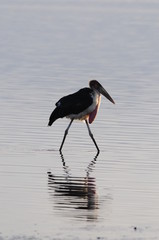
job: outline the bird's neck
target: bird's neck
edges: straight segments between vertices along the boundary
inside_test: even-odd
[[[101,96],[99,92],[97,91],[93,91],[93,96],[94,100],[96,103],[97,106],[98,104],[98,108],[99,108],[101,100]]]

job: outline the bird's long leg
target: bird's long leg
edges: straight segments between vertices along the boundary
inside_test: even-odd
[[[88,123],[86,119],[85,121],[88,129],[89,135],[93,141],[97,149],[97,153],[98,155],[100,151],[96,142],[91,131]]]
[[[65,141],[66,137],[68,133],[68,131],[74,119],[71,119],[71,120],[66,130],[65,131],[63,139],[59,150],[61,153],[63,145]]]

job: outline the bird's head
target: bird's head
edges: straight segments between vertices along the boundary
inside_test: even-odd
[[[91,89],[100,93],[104,96],[110,101],[114,104],[116,103],[114,101],[108,93],[100,83],[96,80],[91,80],[89,83],[89,85]]]

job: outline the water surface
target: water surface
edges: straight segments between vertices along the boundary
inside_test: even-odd
[[[8,1],[0,1],[0,23],[1,37],[0,62],[1,66],[0,77],[1,86],[0,103],[1,114],[0,123],[0,233],[0,239],[114,239],[158,239],[159,231],[158,223],[159,217],[159,178],[158,174],[159,170],[158,158],[159,154],[158,142],[159,142],[158,112],[159,94],[159,68],[159,5],[157,1],[79,1],[78,3],[61,1],[19,1],[12,2]],[[98,115],[94,123],[90,126],[101,151],[96,156],[96,149],[89,136],[85,124],[77,121],[72,124],[61,155],[58,150],[63,137],[64,131],[69,123],[67,119],[59,119],[51,128],[47,127],[48,119],[56,101],[63,96],[88,85],[89,79],[97,79],[107,90],[116,102],[115,106],[103,98]]]

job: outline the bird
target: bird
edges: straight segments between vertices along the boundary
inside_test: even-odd
[[[90,124],[94,121],[98,111],[100,105],[101,99],[101,94],[106,97],[109,101],[115,104],[115,102],[113,99],[100,83],[96,80],[91,80],[89,83],[89,87],[87,87],[83,88],[76,92],[72,94],[70,94],[61,98],[55,105],[56,106],[54,110],[51,114],[49,119],[48,126],[51,126],[57,119],[66,117],[70,119],[71,120],[68,126],[65,131],[61,145],[59,151],[62,152],[62,149],[67,135],[73,121],[77,119],[85,122],[87,126],[89,135],[94,143],[95,146],[97,150],[98,155],[100,151],[98,146],[90,129],[89,124]]]

